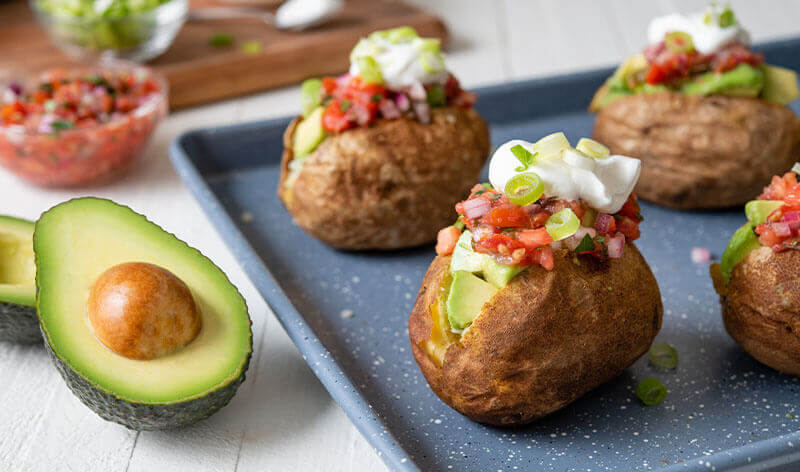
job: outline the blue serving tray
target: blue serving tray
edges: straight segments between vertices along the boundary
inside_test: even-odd
[[[393,252],[339,252],[302,233],[276,198],[283,132],[289,118],[189,132],[175,139],[170,154],[177,169],[322,383],[392,470],[405,471],[620,470],[707,471],[800,470],[800,381],[762,366],[742,351],[725,332],[706,264],[691,263],[691,247],[707,247],[718,258],[731,234],[743,221],[743,212],[675,212],[644,203],[642,237],[637,243],[658,278],[665,309],[663,327],[657,341],[672,343],[680,353],[680,366],[671,372],[657,371],[642,358],[619,377],[553,415],[527,427],[501,429],[472,422],[449,408],[432,393],[412,358],[406,323],[424,272],[434,256],[433,246]],[[591,97],[612,70],[597,71],[481,88],[477,108],[490,123],[493,145],[515,137],[534,139],[562,129],[572,141],[591,134],[593,117],[584,110]],[[643,407],[632,392],[638,380],[656,375],[670,390],[666,402],[654,407]],[[800,38],[761,46],[769,62],[800,70]]]

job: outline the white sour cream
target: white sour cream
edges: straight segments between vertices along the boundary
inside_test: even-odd
[[[684,32],[690,35],[697,51],[704,54],[711,54],[719,50],[723,47],[733,42],[740,42],[746,45],[750,43],[750,36],[738,21],[730,26],[722,28],[714,21],[705,24],[704,19],[707,13],[714,15],[720,12],[710,10],[706,12],[700,12],[687,15],[677,14],[672,14],[656,18],[651,21],[648,28],[648,43],[656,44],[664,40],[666,34],[672,32]]]
[[[400,90],[410,86],[415,83],[430,84],[445,84],[449,76],[441,53],[433,53],[424,51],[422,46],[425,39],[417,38],[407,42],[393,43],[385,39],[371,35],[370,37],[362,39],[353,50],[350,57],[351,63],[349,71],[351,75],[360,75],[357,59],[366,56],[370,56],[374,58],[382,73],[384,81],[386,87],[393,90]]]
[[[627,200],[638,180],[641,172],[641,160],[616,154],[600,159],[589,158],[571,149],[563,151],[564,158],[549,160],[538,158],[526,170],[518,171],[522,164],[510,149],[516,145],[520,145],[534,154],[533,143],[522,140],[511,140],[498,148],[492,156],[489,171],[489,180],[496,189],[503,191],[507,182],[515,175],[526,172],[534,172],[542,179],[545,186],[545,196],[556,197],[572,200],[581,199],[591,207],[601,212],[613,214],[619,211]]]

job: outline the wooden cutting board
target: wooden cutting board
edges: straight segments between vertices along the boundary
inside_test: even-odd
[[[166,76],[170,84],[170,104],[173,109],[239,96],[299,82],[308,77],[345,72],[347,68],[349,52],[359,38],[375,30],[404,25],[413,26],[422,36],[446,38],[446,28],[439,19],[413,6],[395,0],[347,0],[345,8],[329,23],[318,28],[299,33],[279,31],[261,22],[246,19],[208,22],[187,22],[168,51],[149,64]],[[74,61],[54,47],[36,22],[25,0],[0,2],[0,72],[17,69],[30,73],[50,67],[68,65]],[[213,47],[209,39],[220,33],[229,33],[236,39],[231,46]],[[257,41],[261,49],[257,52],[245,52],[241,44]]]

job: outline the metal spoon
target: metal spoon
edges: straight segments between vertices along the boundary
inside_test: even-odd
[[[220,7],[193,9],[189,11],[189,20],[200,21],[237,19],[245,18],[261,20],[269,25],[281,30],[301,31],[321,24],[327,21],[337,13],[344,5],[344,0],[287,0],[277,9],[276,13],[266,12],[260,9],[247,7]]]

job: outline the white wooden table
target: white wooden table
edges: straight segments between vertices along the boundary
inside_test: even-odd
[[[129,176],[108,186],[77,191],[46,191],[26,185],[4,172],[0,172],[0,213],[36,219],[42,211],[63,200],[80,195],[96,195],[127,204],[197,248],[220,265],[246,297],[253,320],[254,354],[247,380],[230,405],[206,421],[181,431],[136,433],[100,419],[78,401],[66,387],[40,346],[22,347],[0,343],[0,471],[121,471],[138,472],[165,471],[385,471],[382,461],[321,386],[174,171],[168,159],[168,145],[175,136],[188,129],[236,123],[296,113],[299,106],[298,88],[294,87],[176,113],[159,128],[147,152],[149,159]],[[446,19],[453,37],[448,57],[450,67],[467,87],[612,65],[644,47],[646,23],[653,16],[676,10],[687,12],[704,7],[701,0],[564,0],[441,0],[435,1],[413,0]],[[731,2],[756,41],[800,35],[800,0],[786,0],[763,2],[740,0]]]

